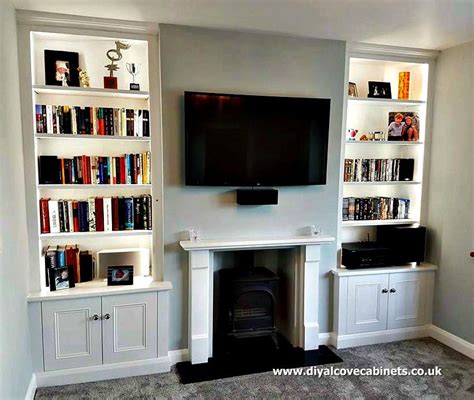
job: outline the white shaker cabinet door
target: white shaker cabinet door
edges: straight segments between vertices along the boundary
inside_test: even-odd
[[[45,371],[92,366],[102,364],[101,308],[101,297],[79,299],[48,301],[42,303],[44,356]]]
[[[154,292],[147,293],[107,296],[102,297],[103,355],[104,364],[138,360],[156,358],[157,356],[157,294]]]

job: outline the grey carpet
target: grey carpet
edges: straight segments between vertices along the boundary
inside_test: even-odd
[[[426,369],[436,366],[440,366],[443,375],[439,377],[427,376],[423,377],[399,376],[373,377],[353,377],[275,376],[271,372],[185,385],[181,384],[175,371],[168,373],[90,383],[37,389],[36,400],[52,399],[230,399],[371,399],[399,399],[403,398],[430,399],[474,399],[474,361],[432,339],[423,339],[360,347],[335,351],[345,362],[333,365],[337,367],[369,367],[373,366],[391,368],[401,367]]]

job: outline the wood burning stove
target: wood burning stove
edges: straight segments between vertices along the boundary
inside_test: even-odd
[[[271,336],[278,349],[276,321],[276,308],[278,289],[278,276],[268,269],[261,267],[251,267],[249,268],[236,268],[220,270],[220,314],[218,326],[218,335],[226,344],[231,339],[244,338],[260,336]]]

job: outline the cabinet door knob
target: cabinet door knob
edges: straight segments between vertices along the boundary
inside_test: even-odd
[[[390,293],[395,293],[396,291],[396,289],[395,288],[391,288],[390,291]]]
[[[99,320],[99,316],[96,314],[95,313],[92,317],[92,320],[96,321]]]
[[[106,313],[108,314],[105,314],[103,318],[106,320],[109,320],[110,318],[110,314]]]
[[[382,293],[388,293],[388,289],[384,288],[382,291]]]

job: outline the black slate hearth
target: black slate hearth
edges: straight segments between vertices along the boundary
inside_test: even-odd
[[[341,358],[331,351],[328,347],[323,345],[317,350],[304,351],[303,349],[294,347],[282,336],[278,334],[279,345],[277,350],[273,341],[270,336],[235,339],[230,353],[218,355],[209,359],[208,363],[198,364],[192,364],[188,362],[177,363],[177,371],[183,384],[193,383],[264,372],[271,371],[275,368],[297,368],[343,362]]]

